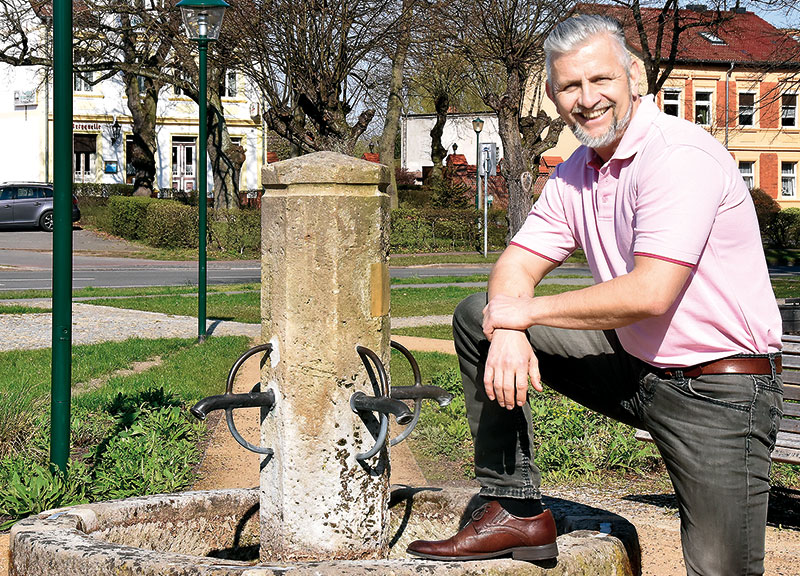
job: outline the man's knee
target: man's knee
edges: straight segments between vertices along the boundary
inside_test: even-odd
[[[456,306],[453,316],[453,322],[454,332],[474,332],[482,326],[483,309],[486,305],[486,293],[476,293],[467,297]]]

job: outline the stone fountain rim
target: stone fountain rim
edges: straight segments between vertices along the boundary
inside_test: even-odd
[[[110,566],[112,557],[121,558],[120,562],[133,563],[136,573],[143,575],[170,574],[205,574],[217,576],[254,576],[280,574],[365,574],[371,571],[389,569],[398,576],[429,572],[439,574],[486,574],[487,570],[505,574],[541,574],[541,568],[506,558],[468,562],[440,562],[417,559],[339,560],[307,562],[272,562],[256,563],[153,550],[109,542],[93,537],[92,533],[104,528],[101,523],[115,516],[129,518],[133,510],[156,506],[188,506],[202,498],[226,498],[240,501],[245,505],[259,503],[260,490],[255,488],[182,492],[78,505],[46,511],[18,522],[10,531],[13,575],[15,549],[22,546],[37,547],[41,556],[73,549],[81,558],[81,562],[97,565],[85,573],[99,576],[116,573]],[[577,550],[579,558],[574,561],[579,565],[585,565],[588,558],[615,556],[625,552],[623,543],[612,535],[582,530],[559,536],[560,566],[569,561],[570,550]],[[469,492],[458,489],[437,489],[439,493],[460,500]],[[189,566],[199,571],[186,571]]]

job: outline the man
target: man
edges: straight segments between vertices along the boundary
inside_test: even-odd
[[[769,280],[752,202],[731,155],[702,128],[661,113],[651,97],[638,97],[639,68],[629,55],[618,23],[606,17],[580,15],[563,21],[546,40],[547,94],[583,145],[558,167],[524,225],[494,267],[486,294],[472,295],[457,307],[453,323],[475,452],[475,469],[487,504],[476,512],[471,523],[449,540],[412,542],[409,553],[432,559],[463,560],[509,555],[519,559],[547,559],[557,555],[554,520],[540,505],[540,474],[533,461],[533,438],[527,394],[529,380],[535,390],[542,391],[542,382],[596,411],[650,432],[665,462],[678,499],[684,557],[688,575],[762,574],[770,457],[782,409],[780,350],[781,321]],[[584,289],[553,296],[534,297],[538,282],[579,247],[584,250],[596,284]]]

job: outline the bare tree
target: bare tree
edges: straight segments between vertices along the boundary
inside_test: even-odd
[[[508,208],[509,238],[519,230],[531,207],[532,189],[523,186],[524,174],[537,173],[540,155],[555,145],[563,127],[563,120],[550,118],[541,110],[535,113],[525,95],[536,73],[543,68],[542,44],[547,33],[563,17],[568,5],[557,0],[476,0],[470,3],[464,3],[454,0],[440,5],[449,23],[447,38],[453,49],[469,62],[473,80],[485,103],[497,114],[499,131],[504,151],[502,173],[507,185],[509,196]]]
[[[291,142],[298,152],[334,150],[350,154],[375,114],[375,109],[364,106],[365,95],[375,90],[375,63],[380,58],[382,42],[393,30],[403,12],[402,5],[395,0],[340,0],[336,2],[321,0],[239,0],[232,3],[231,18],[240,33],[235,66],[250,77],[261,93],[268,108],[265,115],[269,128]]]

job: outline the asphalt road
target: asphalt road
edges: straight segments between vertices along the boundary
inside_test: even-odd
[[[119,239],[104,237],[93,232],[76,228],[73,233],[73,288],[94,287],[128,287],[198,285],[197,263],[189,261],[156,261],[125,257],[137,250],[136,246]],[[0,230],[0,291],[35,289],[50,289],[52,285],[52,234],[33,230]],[[260,282],[260,262],[256,260],[208,261],[207,276],[209,285]],[[486,274],[491,270],[491,264],[483,265],[444,265],[401,267],[391,267],[390,272],[392,278],[458,276]],[[556,270],[553,275],[568,274],[590,274],[587,268],[573,267]],[[580,280],[569,280],[584,283]]]

